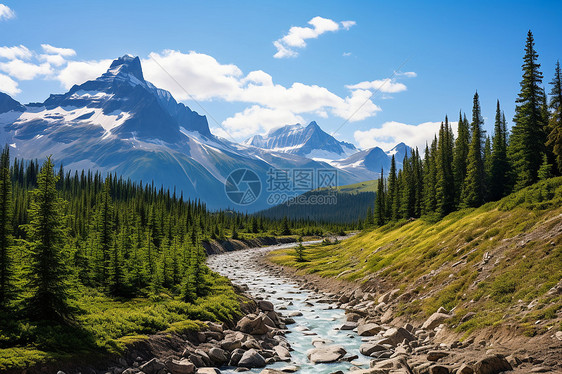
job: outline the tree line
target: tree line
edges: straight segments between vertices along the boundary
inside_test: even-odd
[[[207,293],[210,273],[205,264],[206,255],[202,243],[211,239],[239,238],[245,235],[271,235],[292,233],[299,223],[286,219],[282,221],[228,211],[209,212],[203,202],[184,199],[182,194],[149,184],[145,185],[111,175],[104,178],[97,172],[85,171],[72,173],[60,167],[57,172],[50,157],[40,166],[37,161],[10,160],[9,147],[5,146],[0,157],[0,312],[18,311],[31,320],[52,320],[63,321],[73,314],[72,293],[81,287],[95,288],[111,297],[130,298],[166,292],[191,303]]]
[[[442,217],[460,208],[477,207],[488,201],[494,201],[543,179],[562,174],[562,82],[559,61],[556,65],[554,77],[550,83],[551,87],[549,103],[542,83],[543,77],[535,48],[533,34],[529,31],[526,40],[522,79],[520,83],[521,89],[517,99],[513,125],[509,134],[505,117],[497,100],[493,137],[485,135],[478,92],[473,97],[472,120],[468,121],[465,114],[459,113],[457,136],[456,140],[447,116],[430,145],[426,145],[423,158],[417,148],[405,156],[402,169],[397,171],[394,156],[386,179],[381,177],[378,184],[374,208],[369,207],[366,220],[367,225],[383,225],[387,222],[432,215]],[[382,169],[381,176],[385,175]]]

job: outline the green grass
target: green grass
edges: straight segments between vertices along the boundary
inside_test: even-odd
[[[441,306],[449,309],[456,307],[456,317],[450,322],[463,332],[486,326],[491,326],[509,320],[524,324],[527,319],[556,319],[556,312],[562,308],[562,296],[545,299],[545,293],[562,278],[562,236],[551,229],[562,222],[562,178],[552,178],[511,195],[498,202],[487,204],[477,209],[465,209],[451,214],[440,220],[430,217],[419,219],[412,222],[397,222],[360,234],[337,245],[308,247],[306,251],[307,262],[296,262],[292,250],[282,250],[271,253],[270,258],[275,263],[298,268],[303,272],[322,276],[362,282],[375,276],[396,288],[414,295],[415,301],[398,305],[398,314],[409,314],[421,320],[437,310]],[[533,300],[537,300],[545,305],[545,313],[536,313],[523,307]],[[460,325],[459,320],[468,311],[477,312],[476,317]],[[488,263],[482,267],[483,256],[487,252],[494,254]]]
[[[148,298],[137,298],[128,301],[112,299],[93,289],[82,287],[76,295],[75,305],[81,310],[72,326],[54,326],[50,324],[41,324],[26,322],[9,315],[0,316],[0,370],[29,367],[39,363],[84,357],[91,359],[105,355],[121,353],[126,347],[139,340],[147,339],[148,335],[163,331],[170,333],[180,333],[201,328],[204,321],[229,321],[239,314],[240,300],[233,290],[228,279],[214,275],[209,277],[211,288],[209,295],[198,299],[194,304],[186,303],[171,295],[162,294]]]
[[[345,193],[349,193],[354,194],[352,193],[367,192],[376,192],[378,184],[378,180],[370,180],[372,181],[367,181],[348,185],[340,186],[336,189],[340,192]]]

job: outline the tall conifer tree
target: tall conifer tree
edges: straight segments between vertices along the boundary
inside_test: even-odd
[[[13,240],[12,233],[12,216],[13,212],[12,203],[12,184],[10,171],[9,148],[7,145],[2,152],[0,159],[0,309],[4,308],[11,296],[13,288],[12,281],[13,270],[12,257],[10,252]]]
[[[547,146],[551,149],[554,156],[554,161],[559,175],[562,174],[562,81],[560,65],[559,61],[557,61],[554,78],[550,83],[552,88],[550,93],[551,97],[549,105],[550,113],[548,132]]]
[[[479,207],[484,201],[484,167],[482,157],[482,120],[478,93],[476,92],[473,99],[473,108],[471,128],[472,137],[469,149],[467,164],[467,173],[464,181],[461,199],[464,207]]]

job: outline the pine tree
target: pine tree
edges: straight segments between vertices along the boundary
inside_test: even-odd
[[[465,115],[464,120],[460,112],[459,113],[458,131],[457,138],[455,142],[454,153],[453,168],[455,192],[455,205],[459,206],[462,191],[462,187],[466,176],[467,164],[470,138],[469,125]]]
[[[548,161],[547,155],[545,153],[543,156],[543,161],[538,171],[538,179],[541,180],[545,180],[552,177],[552,166]]]
[[[486,136],[483,150],[483,154],[484,176],[485,181],[484,183],[485,197],[485,201],[489,201],[490,196],[490,192],[489,188],[491,175],[492,163],[492,151],[491,140],[489,136]]]
[[[541,86],[543,76],[539,69],[541,65],[537,63],[538,55],[534,48],[534,39],[530,30],[527,36],[523,68],[523,77],[521,83],[521,90],[516,101],[517,105],[515,111],[512,130],[508,152],[514,175],[514,189],[518,190],[533,183],[537,180],[537,173],[540,166],[545,152],[546,134],[546,122],[542,105],[545,99],[543,90]]]
[[[437,179],[437,138],[433,139],[430,149],[426,146],[424,166],[424,213],[428,214],[436,211],[437,207],[436,189]]]
[[[445,121],[446,122],[441,124],[437,149],[438,153],[437,157],[436,192],[437,211],[443,216],[453,211],[455,204],[455,193],[453,171],[452,167],[453,161],[453,146],[454,142],[453,135],[448,122],[448,118],[446,116]]]
[[[388,177],[388,188],[386,202],[386,218],[390,220],[395,220],[398,218],[393,209],[397,186],[397,180],[396,169],[395,156],[392,154],[390,171]]]
[[[71,309],[69,305],[69,286],[67,280],[69,273],[62,248],[66,237],[64,226],[64,202],[58,195],[56,188],[57,177],[53,174],[54,166],[49,156],[43,165],[37,179],[38,188],[32,192],[32,200],[29,210],[30,222],[26,229],[30,244],[30,260],[27,270],[27,288],[31,295],[25,302],[27,313],[33,319],[56,320],[64,320],[71,315]]]
[[[380,226],[384,225],[385,221],[386,213],[385,209],[386,205],[385,196],[384,169],[381,169],[381,173],[377,185],[377,192],[375,200],[374,216],[374,220],[376,225]]]
[[[471,127],[472,137],[469,150],[467,164],[467,173],[463,185],[461,198],[463,207],[478,207],[484,202],[484,167],[482,159],[482,120],[478,93],[476,92],[473,99],[473,113]]]
[[[107,285],[110,277],[110,269],[112,265],[111,259],[113,250],[114,238],[113,206],[111,196],[111,178],[106,178],[101,195],[100,204],[98,208],[98,219],[97,223],[98,237],[98,241],[97,245],[100,253],[98,268],[99,273],[98,275],[99,283],[103,285]]]
[[[551,111],[549,120],[547,145],[551,150],[554,156],[555,164],[557,168],[558,174],[562,174],[562,79],[560,65],[559,61],[557,61],[554,79],[549,83],[553,86],[550,93],[551,97],[549,105]]]
[[[490,185],[489,189],[490,195],[489,194],[490,200],[494,201],[503,197],[505,193],[508,180],[509,166],[507,158],[507,139],[505,119],[502,112],[501,112],[499,100],[498,99],[496,111],[494,133],[492,141],[492,150],[490,172]]]
[[[10,172],[9,147],[7,145],[2,152],[0,159],[0,309],[4,308],[12,295],[12,278],[13,272],[12,257],[10,252],[13,241],[12,232],[12,217],[13,213],[12,202],[12,184]]]

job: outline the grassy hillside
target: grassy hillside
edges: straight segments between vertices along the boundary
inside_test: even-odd
[[[147,339],[149,335],[160,331],[179,332],[198,329],[204,320],[219,321],[230,321],[239,313],[239,300],[228,280],[215,274],[208,277],[210,284],[209,296],[198,298],[194,304],[186,303],[166,293],[162,293],[156,296],[127,300],[113,299],[95,290],[83,287],[74,294],[76,298],[73,305],[80,310],[75,322],[69,326],[58,326],[48,323],[30,323],[14,317],[13,313],[0,314],[0,372],[7,369],[24,368],[40,363],[74,360],[84,357],[91,362],[108,354],[119,353],[130,344],[141,339]]]
[[[297,263],[291,250],[276,251],[269,256],[273,262],[300,268],[302,272],[363,282],[374,280],[389,290],[399,288],[404,301],[394,305],[398,314],[408,313],[420,319],[425,318],[442,306],[448,309],[454,309],[455,317],[451,322],[459,331],[471,331],[476,328],[509,321],[522,326],[529,335],[549,328],[562,329],[562,294],[548,291],[562,279],[562,177],[544,181],[509,196],[498,202],[489,203],[477,209],[466,209],[451,214],[440,220],[421,219],[389,225],[368,231],[336,245],[310,247],[306,251],[307,262]],[[476,313],[475,317],[461,324],[460,319],[468,312]]]
[[[341,186],[337,188],[338,192],[354,194],[354,193],[367,192],[371,192],[376,193],[378,182],[378,180],[370,180],[372,181],[367,181],[354,184],[347,185]]]

